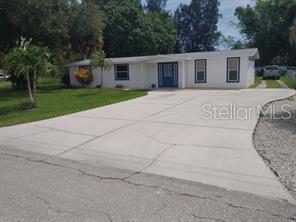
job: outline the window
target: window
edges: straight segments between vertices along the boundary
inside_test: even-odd
[[[114,65],[115,75],[115,80],[129,80],[129,65],[127,64],[117,64],[119,65]]]
[[[206,83],[206,59],[202,59],[198,60],[195,60],[195,82],[198,83]]]
[[[239,82],[240,70],[240,58],[238,57],[233,57],[231,58],[227,58],[227,82]]]

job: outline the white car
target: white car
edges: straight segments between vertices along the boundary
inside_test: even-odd
[[[268,65],[270,66],[265,66],[263,69],[263,79],[269,78],[280,79],[280,67],[277,65]]]
[[[0,81],[4,81],[8,79],[9,77],[9,76],[2,73],[0,73]]]

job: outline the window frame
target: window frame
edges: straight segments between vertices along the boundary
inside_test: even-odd
[[[240,57],[228,57],[227,60],[226,68],[227,66],[226,75],[226,79],[227,83],[236,83],[240,82]],[[230,80],[229,77],[229,70],[230,72],[229,65],[229,60],[231,60],[232,59],[237,59],[238,62],[236,72],[237,70],[237,79],[235,80]]]
[[[194,75],[195,73],[195,83],[206,83],[207,81],[207,59],[196,59],[194,62],[195,69],[193,70],[195,70]],[[204,61],[204,80],[201,81],[197,79],[197,67],[196,62],[199,61]]]
[[[129,64],[114,64],[114,69],[115,81],[128,81],[130,79],[129,76]],[[118,72],[124,73],[126,72],[127,74],[127,78],[118,78],[117,73],[118,75]],[[127,71],[121,71],[117,71],[117,67],[120,66],[125,66],[127,67]]]

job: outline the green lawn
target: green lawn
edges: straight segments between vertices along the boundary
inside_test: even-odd
[[[283,76],[282,75],[281,80],[290,88],[296,89],[296,83],[291,81],[288,77],[287,75]]]
[[[254,85],[253,83],[249,88],[255,88],[260,84],[262,80],[262,76],[256,76],[255,79]]]
[[[102,106],[127,100],[146,95],[148,92],[141,90],[133,90],[111,89],[65,89],[57,84],[51,85],[44,83],[38,88],[38,108],[25,111],[22,111],[19,107],[21,102],[27,99],[28,91],[15,91],[11,89],[9,82],[0,82],[0,127],[46,119],[76,112]]]
[[[271,79],[267,79],[269,80],[266,80],[267,86],[267,88],[282,88],[280,84],[275,80]]]

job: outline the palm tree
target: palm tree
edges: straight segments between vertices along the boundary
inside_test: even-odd
[[[18,76],[23,75],[27,82],[27,86],[29,94],[30,99],[33,107],[37,107],[37,88],[36,84],[37,80],[37,75],[46,70],[47,64],[48,64],[46,55],[43,49],[37,46],[31,45],[30,41],[26,41],[22,39],[20,47],[14,48],[7,56],[5,60],[5,66],[8,71],[14,75]]]
[[[97,52],[92,54],[91,59],[92,57],[91,66],[95,68],[99,67],[101,72],[101,77],[100,86],[103,87],[103,70],[107,70],[111,68],[112,67],[112,63],[109,61],[104,58],[106,58],[105,53],[103,50],[101,50]]]

